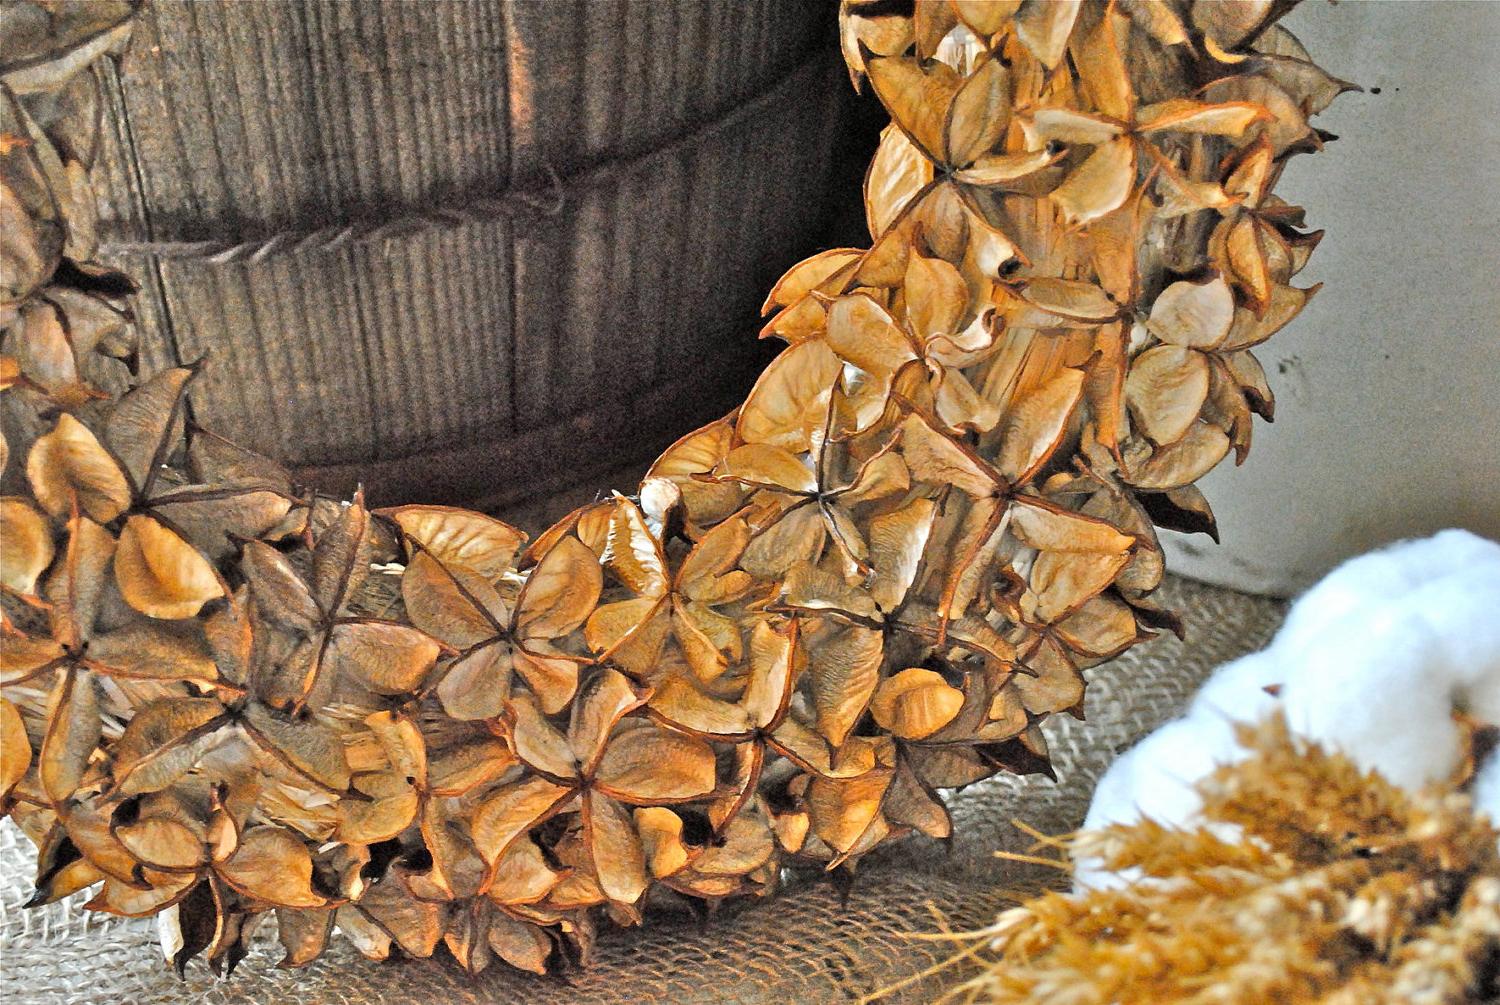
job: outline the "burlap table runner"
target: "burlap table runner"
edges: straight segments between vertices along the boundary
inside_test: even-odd
[[[952,952],[946,944],[910,939],[908,932],[935,930],[934,909],[955,929],[984,926],[1007,901],[1006,891],[1046,878],[991,855],[998,848],[1018,849],[1030,842],[1009,823],[1017,817],[1050,834],[1069,831],[1083,819],[1095,781],[1116,754],[1175,714],[1216,665],[1266,644],[1285,611],[1279,602],[1169,577],[1160,597],[1187,620],[1187,642],[1165,636],[1091,672],[1088,723],[1058,716],[1046,728],[1059,781],[1000,777],[950,796],[957,835],[947,846],[916,837],[866,859],[845,907],[831,885],[800,873],[777,898],[730,907],[707,925],[693,919],[650,916],[645,928],[605,933],[592,968],[544,979],[496,965],[476,980],[443,958],[378,964],[365,960],[339,939],[316,965],[297,971],[279,970],[273,923],[263,925],[256,948],[228,981],[216,981],[204,965],[192,964],[183,983],[162,963],[154,921],[113,918],[81,911],[84,894],[40,910],[20,909],[32,890],[32,846],[9,821],[0,827],[0,993],[6,1003],[217,1003],[243,1005],[298,1001],[307,1005],[505,1003],[586,1005],[590,1003],[804,1003],[850,1001],[917,973]],[[929,1001],[938,983],[933,979],[910,984],[890,1001]]]

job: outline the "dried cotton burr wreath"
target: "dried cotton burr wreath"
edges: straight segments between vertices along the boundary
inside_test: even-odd
[[[1213,532],[1213,516],[1193,480],[1250,442],[1251,414],[1271,415],[1272,395],[1251,349],[1293,319],[1312,293],[1291,284],[1318,238],[1298,231],[1302,213],[1269,193],[1287,158],[1326,139],[1306,121],[1347,86],[1318,70],[1278,20],[1281,3],[846,2],[840,18],[847,63],[892,114],[865,183],[872,248],[828,250],[792,268],[769,295],[765,333],[788,342],[734,414],[682,438],[655,462],[638,495],[586,505],[534,539],[485,515],[430,505],[373,511],[296,486],[278,465],[197,427],[184,406],[195,365],[134,382],[127,276],[96,265],[89,172],[98,131],[99,83],[90,61],[125,42],[132,4],[9,5],[0,60],[4,472],[3,807],[39,846],[35,904],[96,886],[90,908],[134,917],[164,912],[176,966],[198,955],[232,968],[258,924],[273,915],[288,966],[312,961],[339,930],[369,957],[447,951],[476,973],[496,958],[532,971],[588,955],[601,919],[635,925],[651,904],[767,894],[792,862],[848,871],[876,844],[915,831],[944,838],[951,823],[938,792],[1003,772],[1048,772],[1043,719],[1083,707],[1082,670],[1177,622],[1150,600],[1163,572],[1153,525]]]

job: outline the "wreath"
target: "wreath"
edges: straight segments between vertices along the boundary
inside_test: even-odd
[[[93,62],[125,45],[134,3],[13,7],[0,65],[0,310],[3,401],[1,807],[38,845],[35,905],[97,887],[87,907],[132,917],[167,912],[179,970],[195,955],[232,968],[259,922],[273,914],[288,966],[309,963],[340,930],[368,957],[447,951],[476,973],[496,958],[529,971],[588,954],[601,920],[635,925],[652,904],[768,894],[795,862],[846,874],[874,846],[912,832],[946,838],[952,825],[940,793],[1000,772],[1049,772],[1044,719],[1083,708],[1086,669],[1179,622],[1151,600],[1164,566],[1154,527],[1214,533],[1213,513],[1193,483],[1231,452],[1244,459],[1255,413],[1270,419],[1274,398],[1252,350],[1297,315],[1314,291],[1291,284],[1320,238],[1272,189],[1288,159],[1328,139],[1307,121],[1347,86],[1321,72],[1279,20],[1283,3],[844,0],[842,46],[855,87],[868,83],[891,117],[864,183],[871,247],[827,250],[791,268],[768,295],[764,333],[787,343],[734,413],[680,438],[653,464],[638,493],[587,504],[533,538],[484,514],[422,504],[375,510],[295,484],[279,465],[197,426],[186,406],[196,364],[135,380],[128,276],[90,261],[97,247],[90,179],[101,105]]]

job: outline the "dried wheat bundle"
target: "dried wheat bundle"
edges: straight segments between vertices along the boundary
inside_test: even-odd
[[[94,242],[88,179],[101,105],[92,59],[122,42],[133,3],[12,3],[0,10],[0,149],[5,467],[3,513],[3,806],[39,845],[38,904],[96,885],[91,908],[132,916],[164,912],[177,967],[203,952],[216,967],[238,961],[256,924],[274,914],[288,966],[313,960],[337,928],[370,957],[447,951],[475,972],[497,957],[527,970],[587,954],[600,918],[633,925],[650,905],[767,893],[791,862],[850,868],[879,841],[914,831],[945,837],[951,821],[937,792],[1004,771],[1047,771],[1043,718],[1082,707],[1083,669],[1176,622],[1149,599],[1163,572],[1152,524],[1212,531],[1212,515],[1192,481],[1249,440],[1251,413],[1271,414],[1271,393],[1250,350],[1293,318],[1313,292],[1289,285],[1318,239],[1270,190],[1288,156],[1322,146],[1308,119],[1346,86],[1313,67],[1270,3],[871,2],[845,3],[842,35],[856,84],[867,78],[893,117],[866,180],[872,248],[830,250],[796,266],[771,291],[765,332],[789,343],[734,414],[682,438],[656,462],[638,495],[586,506],[534,540],[483,514],[420,505],[375,512],[295,486],[279,466],[197,427],[184,404],[196,367],[168,369],[113,399],[133,359],[125,276],[88,263]]]
[[[1198,787],[1204,796],[1203,824],[1186,830],[1147,821],[1080,833],[1062,844],[1078,858],[1102,857],[1110,869],[1137,870],[1141,879],[1125,887],[1071,896],[1050,892],[1003,913],[991,930],[967,937],[981,942],[984,970],[951,989],[945,1000],[993,1003],[1053,1002],[1082,1005],[1118,1002],[1191,1003],[1293,1002],[1326,1005],[1464,1005],[1500,996],[1500,837],[1495,823],[1475,813],[1462,785],[1449,781],[1412,795],[1339,754],[1292,736],[1279,716],[1237,730],[1250,758],[1218,769]]]

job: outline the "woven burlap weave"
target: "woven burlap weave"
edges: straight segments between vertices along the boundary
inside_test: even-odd
[[[590,1003],[814,1003],[848,1001],[916,974],[952,952],[945,943],[911,939],[909,932],[936,930],[935,910],[955,929],[984,926],[1007,901],[1006,891],[1048,879],[991,855],[998,848],[1019,849],[1030,842],[1009,823],[1016,817],[1048,833],[1066,832],[1081,823],[1095,782],[1114,755],[1175,714],[1214,666],[1267,643],[1285,609],[1278,602],[1170,578],[1161,589],[1162,600],[1186,618],[1187,642],[1165,636],[1091,672],[1088,723],[1058,716],[1047,729],[1059,780],[998,778],[949,797],[957,834],[948,846],[914,838],[864,860],[846,907],[831,885],[798,875],[778,897],[730,908],[708,923],[651,915],[645,928],[605,933],[592,967],[543,980],[497,965],[475,980],[444,959],[376,964],[340,943],[307,970],[279,970],[273,924],[264,925],[255,950],[229,981],[216,981],[203,964],[193,964],[182,983],[162,964],[154,921],[115,918],[81,911],[86,894],[42,909],[22,910],[32,888],[32,846],[8,820],[0,828],[0,986],[6,1003],[221,1003],[231,1005],[299,1002],[305,1005],[506,1003],[586,1005]],[[934,979],[908,985],[890,1001],[929,1001],[938,985]]]

